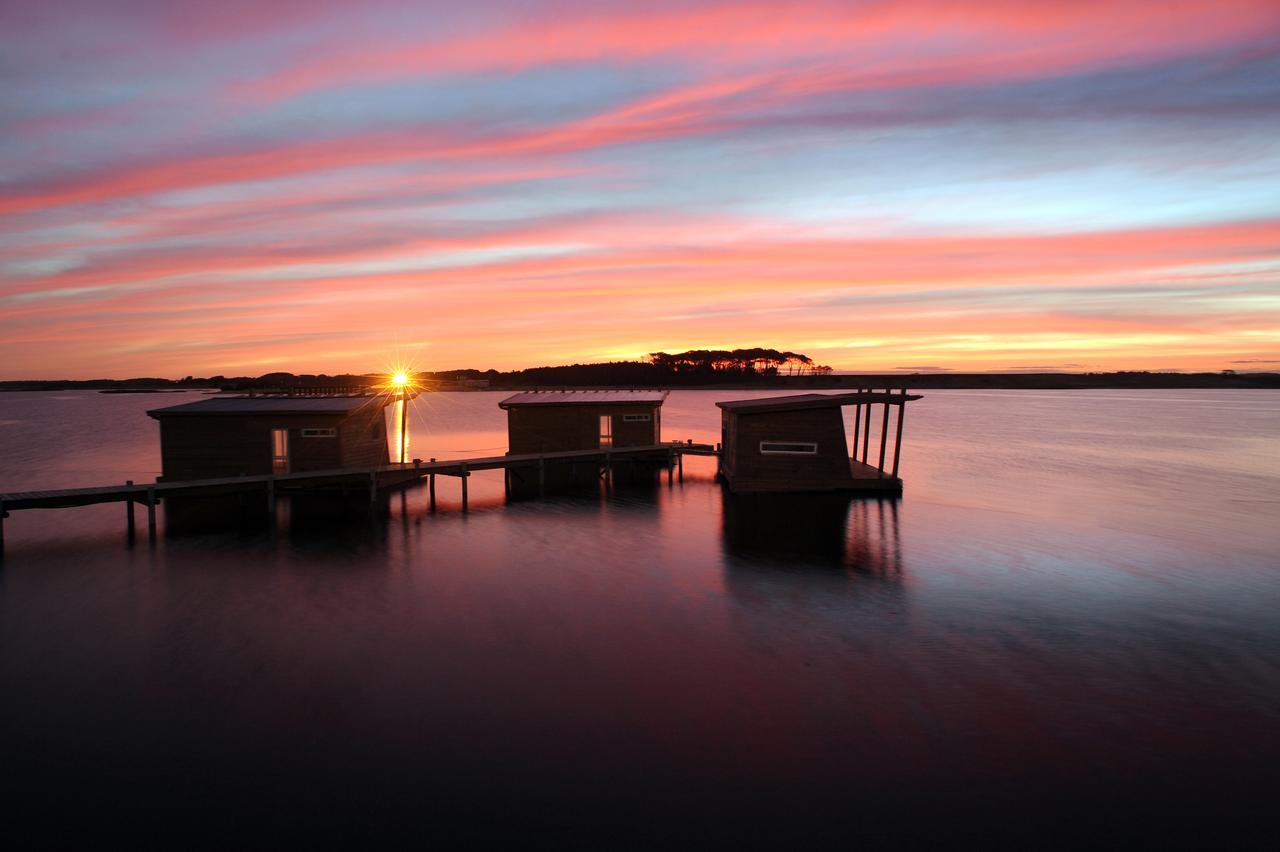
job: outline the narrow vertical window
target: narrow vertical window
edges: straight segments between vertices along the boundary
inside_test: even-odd
[[[289,472],[288,435],[288,429],[272,429],[272,471],[277,474]]]
[[[599,447],[604,449],[613,447],[612,424],[612,415],[602,415],[599,419]]]

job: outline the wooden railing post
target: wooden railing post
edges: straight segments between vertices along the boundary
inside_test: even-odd
[[[861,461],[865,464],[868,458],[868,451],[870,439],[870,432],[872,407],[873,403],[868,399],[866,406],[866,416],[864,422],[862,457]]]
[[[895,446],[892,469],[892,476],[896,478],[898,475],[902,435],[903,435],[903,422],[905,417],[907,389],[904,387],[902,390],[902,398],[899,405],[896,432]]]
[[[851,459],[856,461],[857,456],[859,432],[861,427],[861,415],[862,405],[860,401],[855,404],[855,426],[853,432],[853,441],[852,446]]]

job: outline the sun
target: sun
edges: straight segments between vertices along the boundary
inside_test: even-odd
[[[402,388],[408,385],[410,381],[408,374],[403,371],[396,371],[391,378],[391,384],[395,387]]]

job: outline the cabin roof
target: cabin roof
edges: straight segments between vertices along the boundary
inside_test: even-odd
[[[349,415],[374,407],[381,408],[394,399],[393,395],[370,396],[260,397],[216,397],[148,411],[148,415],[157,419],[169,416],[211,416],[265,414],[276,415],[314,415],[318,414]]]
[[[842,406],[863,403],[881,403],[900,404],[905,401],[919,400],[922,396],[913,394],[893,393],[885,391],[864,391],[835,394],[823,394],[813,393],[717,402],[716,405],[722,409],[737,414],[789,411]]]
[[[537,405],[578,405],[633,404],[661,405],[667,396],[669,391],[651,390],[582,390],[578,391],[533,391],[516,394],[499,402],[501,408]]]

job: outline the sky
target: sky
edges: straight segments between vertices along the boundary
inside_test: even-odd
[[[1280,369],[1280,3],[1275,0],[1059,0],[960,2],[438,2],[0,0],[0,379],[368,372],[402,359],[419,369],[496,368],[640,358],[652,351],[763,346],[806,353],[839,371],[1202,369]]]

